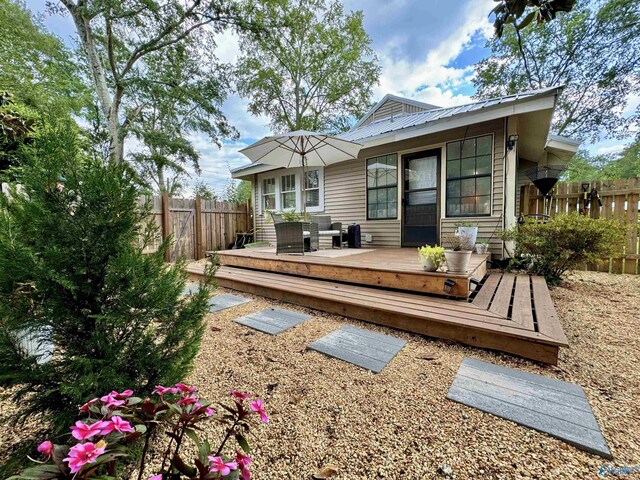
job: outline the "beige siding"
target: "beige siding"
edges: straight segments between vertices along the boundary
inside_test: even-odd
[[[528,161],[520,158],[517,170],[516,183],[516,215],[520,215],[520,199],[521,187],[530,183],[529,178],[525,175],[524,171],[528,169],[537,165],[535,162]]]
[[[491,252],[501,256],[503,246],[497,235],[503,226],[504,144],[504,119],[472,125],[392,143],[363,149],[358,159],[329,166],[324,169],[324,183],[325,213],[331,215],[334,221],[341,221],[345,226],[354,222],[360,224],[363,236],[363,246],[374,247],[399,247],[401,243],[401,218],[394,220],[366,221],[366,158],[398,152],[400,159],[402,154],[423,149],[442,148],[443,162],[444,166],[446,150],[445,146],[446,142],[492,133],[494,137],[494,157],[492,177],[492,215],[488,217],[442,218],[440,227],[441,235],[453,234],[457,220],[475,221],[479,226],[478,238],[487,240],[495,233],[490,246]],[[257,238],[262,241],[275,242],[273,225],[256,213]],[[255,196],[255,213],[260,211],[257,182],[254,182]],[[439,191],[441,211],[444,212],[445,191]],[[364,243],[365,234],[371,234],[374,240],[370,243]],[[445,175],[444,168],[441,168],[441,176]],[[402,177],[398,187],[402,190]],[[324,246],[329,244],[323,241]]]
[[[366,187],[365,158],[336,164],[325,168],[325,213],[330,214],[333,219],[347,225],[351,223],[359,223],[361,227],[363,246],[380,247],[396,247],[400,245],[400,220],[390,220],[366,221]],[[365,234],[371,234],[373,242],[365,243]]]
[[[415,113],[426,110],[424,107],[413,105],[395,100],[388,99],[369,117],[364,121],[362,125],[366,125],[378,120],[379,120],[393,116]]]

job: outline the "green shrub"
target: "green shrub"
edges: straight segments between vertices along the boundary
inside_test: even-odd
[[[540,223],[530,220],[503,233],[503,239],[515,241],[516,247],[514,263],[525,268],[532,274],[543,275],[549,284],[557,284],[567,271],[574,269],[587,262],[597,263],[606,258],[622,251],[622,247],[627,231],[625,224],[613,219],[594,219],[572,212],[573,213],[556,215],[546,223]]]
[[[187,298],[181,296],[187,276],[182,263],[167,267],[162,257],[169,244],[166,240],[156,254],[144,255],[142,250],[158,233],[150,221],[148,206],[138,204],[140,189],[131,170],[123,164],[108,165],[85,158],[80,150],[73,123],[43,127],[43,133],[25,153],[26,160],[12,173],[20,185],[7,196],[0,195],[0,386],[16,386],[15,400],[21,403],[19,411],[22,418],[37,412],[49,413],[54,431],[66,430],[81,404],[107,388],[119,391],[134,386],[143,396],[160,383],[175,383],[186,375],[199,348],[209,292],[207,286]],[[53,344],[51,355],[34,348],[24,348],[24,335],[44,349]]]

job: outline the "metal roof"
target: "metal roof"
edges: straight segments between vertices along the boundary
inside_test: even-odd
[[[407,128],[418,126],[464,114],[478,111],[494,107],[498,107],[539,96],[544,96],[562,87],[550,87],[548,88],[480,101],[464,105],[444,108],[438,108],[422,112],[402,115],[376,121],[364,126],[357,127],[337,136],[347,140],[356,141],[383,134]]]

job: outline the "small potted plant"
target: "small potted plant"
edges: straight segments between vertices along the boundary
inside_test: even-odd
[[[422,265],[424,270],[429,272],[433,272],[437,271],[445,260],[444,248],[436,245],[432,247],[427,245],[422,247],[418,248],[420,262]]]
[[[473,222],[467,221],[460,221],[455,224],[456,229],[455,233],[457,236],[461,236],[467,238],[467,245],[465,249],[472,251],[476,242],[478,230],[478,224]]]
[[[475,248],[477,254],[484,255],[488,253],[489,243],[484,239],[478,239]]]
[[[456,235],[450,235],[443,238],[442,242],[445,249],[444,253],[448,271],[452,273],[466,273],[472,251],[467,247],[470,243],[469,238],[456,232]]]

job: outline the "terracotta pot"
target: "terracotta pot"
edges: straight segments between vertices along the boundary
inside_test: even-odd
[[[468,265],[472,251],[468,250],[463,250],[457,251],[449,250],[445,250],[444,254],[446,259],[448,271],[452,273],[467,273]]]

